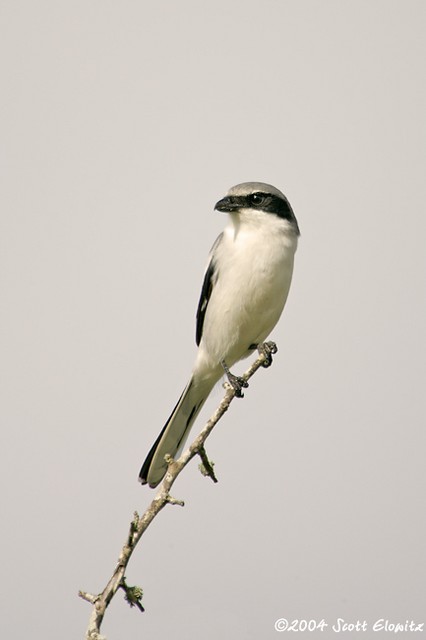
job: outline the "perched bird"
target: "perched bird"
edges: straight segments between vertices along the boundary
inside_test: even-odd
[[[215,210],[229,214],[229,222],[212,247],[204,277],[196,318],[196,340],[198,351],[190,379],[172,413],[151,449],[141,469],[139,478],[142,483],[155,487],[160,483],[168,467],[163,457],[167,454],[176,457],[182,450],[192,425],[214,386],[225,373],[238,396],[242,396],[242,387],[248,385],[242,379],[232,374],[229,369],[239,360],[246,357],[256,349],[268,353],[264,342],[281,316],[288,294],[292,277],[294,257],[300,232],[295,215],[287,199],[281,191],[268,184],[257,182],[247,182],[232,187],[224,198],[216,203]]]

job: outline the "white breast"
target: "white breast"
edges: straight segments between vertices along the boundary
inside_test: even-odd
[[[248,211],[240,216],[232,214],[231,222],[224,231],[223,240],[217,248],[215,260],[218,271],[218,276],[207,307],[203,330],[203,335],[195,368],[216,367],[223,359],[230,368],[234,363],[247,355],[250,345],[262,343],[272,330],[280,317],[286,301],[292,277],[294,255],[297,245],[297,238],[288,222],[270,214]]]

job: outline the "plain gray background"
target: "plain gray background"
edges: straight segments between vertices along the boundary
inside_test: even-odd
[[[216,462],[219,485],[201,477],[194,461],[175,485],[174,496],[186,500],[186,508],[169,507],[159,516],[138,548],[127,573],[128,582],[144,587],[146,614],[128,608],[119,594],[108,611],[102,631],[110,638],[245,639],[276,638],[275,619],[377,620],[425,622],[425,279],[425,3],[420,0],[231,0],[163,2],[78,0],[72,2],[3,0],[0,5],[1,114],[2,404],[2,638],[83,638],[91,606],[77,598],[77,590],[101,591],[112,571],[134,510],[143,511],[155,493],[136,483],[140,464],[184,387],[195,355],[195,314],[207,253],[226,220],[212,208],[232,184],[249,180],[269,181],[287,194],[302,229],[291,294],[282,319],[272,336],[280,348],[272,368],[256,375],[243,401],[236,401],[208,442],[208,453]],[[221,397],[220,387],[202,415],[206,417]]]

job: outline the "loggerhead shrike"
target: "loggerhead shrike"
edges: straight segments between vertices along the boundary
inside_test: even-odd
[[[157,487],[168,469],[164,458],[166,454],[176,458],[182,450],[192,425],[214,386],[225,373],[237,396],[243,396],[242,387],[248,384],[228,370],[239,360],[246,357],[256,349],[268,355],[268,344],[263,344],[281,316],[290,287],[299,233],[298,223],[289,202],[282,192],[270,185],[258,182],[247,182],[232,187],[224,198],[215,204],[215,210],[229,214],[229,222],[212,247],[204,277],[196,318],[196,340],[198,351],[191,377],[172,413],[151,449],[141,469],[139,478],[142,483]]]

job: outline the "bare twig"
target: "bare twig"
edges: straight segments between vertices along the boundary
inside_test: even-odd
[[[145,610],[141,603],[143,595],[143,591],[140,587],[136,586],[128,586],[124,578],[123,579],[120,585],[121,589],[123,589],[125,593],[125,600],[129,603],[130,607],[136,606],[143,613]]]
[[[214,462],[210,461],[207,456],[206,450],[205,450],[204,446],[201,446],[199,452],[198,452],[201,459],[201,464],[198,466],[201,472],[204,476],[208,476],[213,480],[216,484],[218,481],[215,475],[213,467],[214,467]]]
[[[118,589],[124,589],[125,597],[131,606],[137,606],[140,611],[144,610],[141,604],[142,590],[138,587],[128,587],[125,581],[125,572],[131,556],[144,532],[166,504],[170,504],[184,506],[184,502],[170,496],[170,490],[179,475],[196,454],[200,456],[205,473],[217,483],[212,464],[208,459],[204,446],[205,441],[217,423],[228,409],[236,394],[235,389],[225,382],[225,394],[217,409],[190,446],[177,460],[167,457],[168,466],[166,474],[153,500],[142,516],[135,512],[127,536],[126,541],[122,549],[113,573],[102,593],[95,595],[83,591],[79,591],[79,596],[93,605],[88,627],[86,633],[86,640],[107,640],[100,633],[101,625],[107,608]],[[259,356],[241,377],[246,383],[259,368],[270,362],[271,356],[262,351]]]

